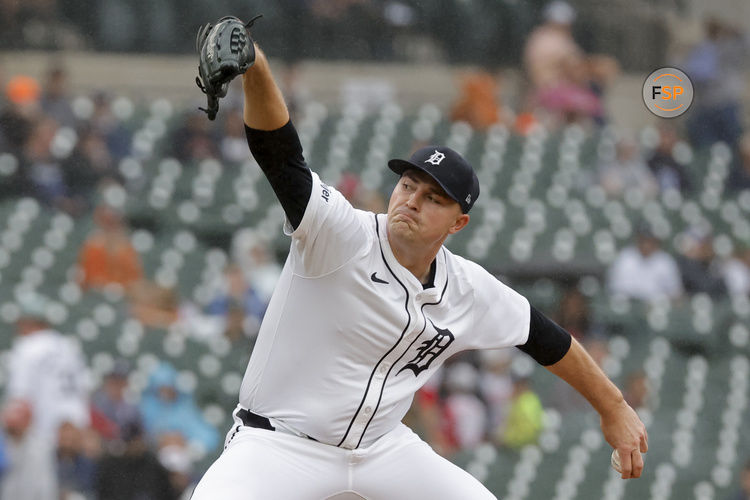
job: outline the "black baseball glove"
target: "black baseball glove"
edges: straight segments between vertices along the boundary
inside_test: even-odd
[[[240,19],[231,16],[223,17],[214,24],[208,23],[199,29],[196,40],[196,49],[199,54],[199,75],[196,79],[197,86],[207,95],[207,109],[199,108],[207,113],[210,120],[214,120],[219,109],[219,99],[226,96],[229,82],[237,76],[244,73],[255,62],[255,50],[253,42],[248,30],[261,15],[258,15],[245,24]]]

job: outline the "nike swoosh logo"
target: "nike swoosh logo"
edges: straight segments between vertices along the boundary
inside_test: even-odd
[[[373,282],[385,284],[389,284],[390,283],[386,281],[381,279],[376,276],[376,272],[374,272],[370,277]]]

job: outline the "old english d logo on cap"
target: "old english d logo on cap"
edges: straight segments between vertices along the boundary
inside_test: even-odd
[[[429,163],[435,165],[439,165],[445,158],[446,157],[444,153],[440,152],[436,149],[433,154],[426,160],[425,159],[425,163]]]

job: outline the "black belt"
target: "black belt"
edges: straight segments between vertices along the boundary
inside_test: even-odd
[[[268,418],[256,414],[246,409],[242,408],[237,413],[237,415],[245,426],[273,431],[276,431]],[[317,441],[317,440],[309,436],[305,436],[310,440]]]
[[[238,411],[237,415],[245,426],[264,429],[268,430],[275,431],[275,429],[271,424],[269,419],[265,417],[255,414],[243,408]]]

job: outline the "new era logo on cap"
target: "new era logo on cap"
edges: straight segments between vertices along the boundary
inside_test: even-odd
[[[409,160],[393,159],[388,162],[388,167],[399,175],[409,169],[421,170],[429,175],[442,187],[446,194],[458,203],[464,213],[468,213],[479,195],[479,186],[477,177],[471,165],[458,153],[452,149],[444,146],[430,146],[420,149],[413,153]]]

